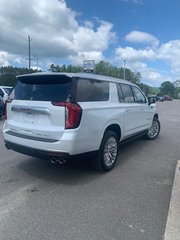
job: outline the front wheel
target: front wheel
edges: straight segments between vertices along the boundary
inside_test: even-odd
[[[146,139],[150,140],[154,140],[159,135],[160,131],[160,121],[156,118],[154,118],[150,129],[148,131],[145,136]]]
[[[104,171],[105,172],[111,170],[115,165],[117,159],[118,153],[118,138],[116,133],[112,131],[108,130],[106,131],[105,131],[101,144],[98,155],[99,156],[95,159],[93,159],[92,164],[94,168],[100,171]]]

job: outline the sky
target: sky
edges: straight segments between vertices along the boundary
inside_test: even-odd
[[[151,86],[159,87],[163,81],[174,81],[180,78],[180,0],[108,0],[104,1],[100,0],[31,0],[27,1],[23,0],[0,0],[0,67],[10,65],[20,67],[28,67],[28,34],[31,39],[31,48],[32,68],[36,68],[38,58],[38,65],[43,71],[47,71],[52,63],[60,65],[64,64],[81,65],[84,60],[93,60],[97,63],[102,60],[107,61],[113,65],[119,67],[124,67],[124,59],[126,67],[135,72],[140,72],[142,77],[142,82]]]

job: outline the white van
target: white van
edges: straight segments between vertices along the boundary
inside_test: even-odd
[[[75,155],[93,152],[98,152],[97,157],[93,158],[92,163],[96,168],[103,171],[107,171],[113,168],[117,159],[118,153],[118,143],[139,135],[144,135],[149,139],[154,139],[158,136],[160,129],[160,124],[158,117],[157,109],[155,104],[151,104],[140,89],[135,85],[130,82],[114,78],[88,73],[37,73],[33,74],[23,75],[17,77],[17,84],[10,95],[6,105],[6,119],[3,130],[5,144],[7,148],[24,154],[42,158],[46,158],[62,163],[66,161]]]

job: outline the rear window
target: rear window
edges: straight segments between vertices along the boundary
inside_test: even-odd
[[[77,102],[81,102],[98,101],[108,101],[109,99],[109,83],[104,81],[100,81],[87,79],[79,79],[77,82],[76,90],[76,94],[75,99]]]
[[[62,102],[66,101],[69,97],[70,90],[71,84],[71,78],[64,76],[49,75],[45,75],[39,76],[41,75],[37,76],[21,76],[16,79],[18,80],[17,84],[13,90],[10,95],[10,99],[11,98],[15,100],[23,100],[42,101],[57,101]]]

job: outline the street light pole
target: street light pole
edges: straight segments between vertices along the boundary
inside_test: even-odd
[[[124,64],[124,81],[126,78],[126,74],[125,70],[127,69],[125,69],[126,61],[125,59],[123,60]]]
[[[28,34],[28,44],[29,56],[28,61],[29,59],[29,70],[31,67],[31,50],[30,41],[32,40]]]

